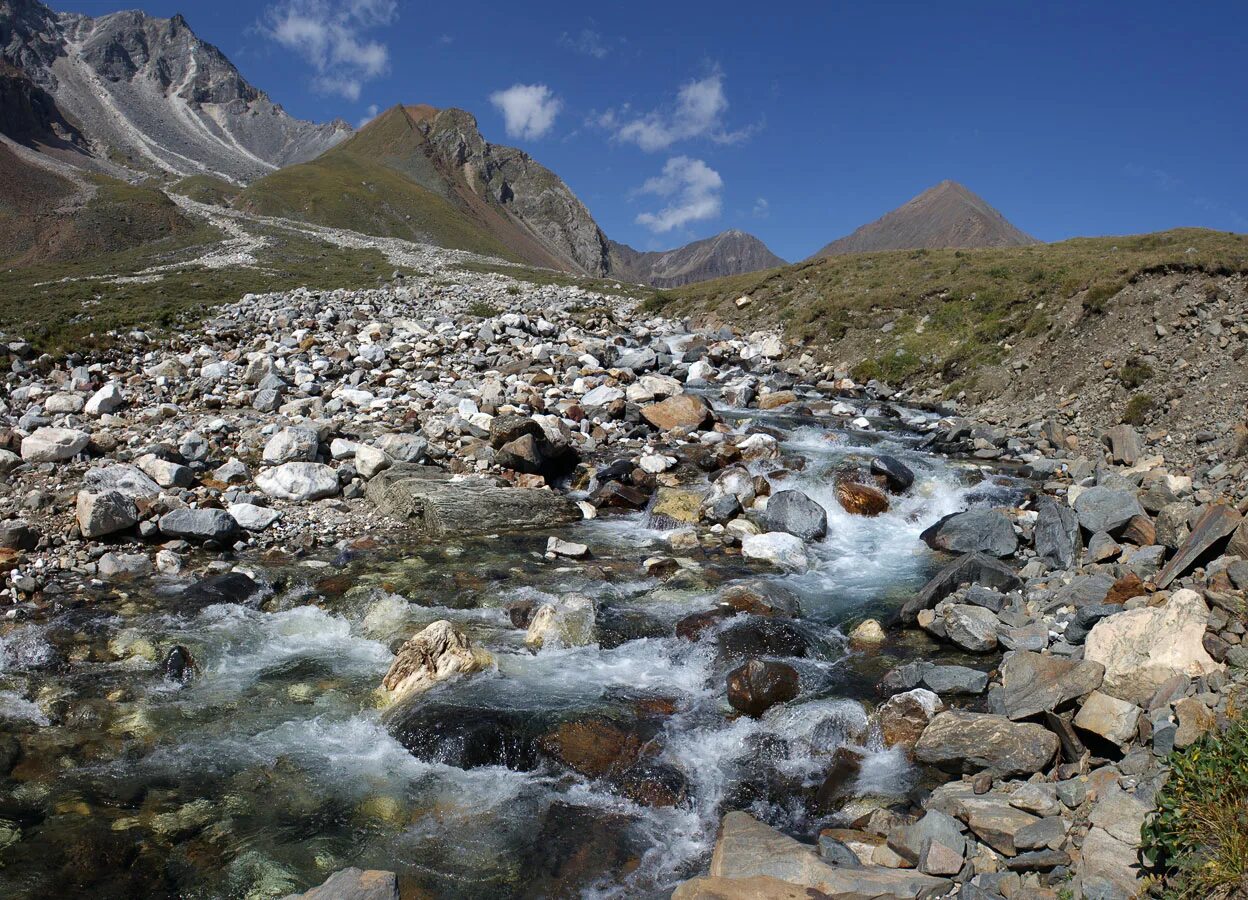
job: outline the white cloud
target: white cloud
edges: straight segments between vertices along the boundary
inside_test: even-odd
[[[371,104],[366,107],[366,115],[359,119],[357,123],[357,129],[362,128],[378,115],[379,107],[377,104]]]
[[[562,101],[544,84],[523,85],[516,84],[507,89],[491,94],[490,101],[504,116],[506,132],[510,137],[530,140],[540,138],[550,130],[562,106]]]
[[[396,3],[392,0],[346,0],[342,2],[327,0],[283,0],[267,10],[262,28],[267,35],[283,46],[298,53],[315,71],[313,87],[320,92],[339,95],[351,101],[358,100],[364,83],[385,74],[389,66],[388,47],[380,41],[366,37],[365,31],[390,24],[396,16]]]
[[[757,218],[766,218],[769,214],[769,201],[763,197],[756,198],[752,211],[752,215]]]
[[[454,41],[454,37],[448,34],[441,34],[438,39],[438,43],[444,46],[452,44]]]
[[[578,53],[598,59],[603,59],[609,54],[609,50],[600,33],[594,30],[587,28],[574,35],[567,32],[562,33],[559,40],[559,44]]]
[[[668,160],[661,175],[648,179],[637,192],[641,194],[648,194],[670,199],[660,211],[642,213],[636,217],[636,222],[657,233],[664,233],[692,222],[713,218],[721,212],[722,177],[701,160],[678,156]]]
[[[734,143],[750,135],[748,129],[731,132],[725,129],[722,119],[729,106],[723,87],[724,75],[717,69],[704,78],[688,82],[679,89],[674,106],[653,111],[637,117],[630,117],[627,106],[619,114],[611,109],[597,117],[598,125],[614,131],[616,139],[633,143],[648,152],[666,149],[678,141],[705,136],[718,143]]]

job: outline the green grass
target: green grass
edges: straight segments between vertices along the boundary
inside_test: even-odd
[[[1144,826],[1142,851],[1161,874],[1161,892],[1168,897],[1219,900],[1248,892],[1248,719],[1235,718],[1225,732],[1211,734],[1169,758],[1170,775],[1157,797],[1157,811]]]
[[[780,326],[792,342],[849,364],[862,375],[886,378],[895,384],[939,374],[946,384],[964,383],[983,367],[1001,361],[1012,341],[1044,334],[1053,328],[1053,313],[1072,298],[1081,296],[1085,315],[1099,315],[1122,287],[1146,273],[1176,271],[1228,274],[1248,272],[1248,237],[1199,229],[1181,229],[1161,233],[1127,237],[1083,238],[1032,247],[974,250],[897,251],[839,256],[677,288],[653,296],[646,308],[669,315],[693,315],[738,326],[742,331]],[[754,301],[739,311],[734,302],[745,294]]]
[[[1144,393],[1138,393],[1131,396],[1122,415],[1122,423],[1134,426],[1141,426],[1146,423],[1148,414],[1155,408],[1156,402],[1151,395]]]
[[[181,179],[168,187],[169,191],[205,204],[229,207],[243,190],[240,186],[210,175],[196,175]]]
[[[248,186],[235,201],[235,206],[258,214],[283,217],[385,237],[396,237],[440,245],[519,262],[518,256],[462,210],[391,167],[344,152],[333,152],[310,162],[287,167]]]
[[[1139,387],[1149,380],[1154,377],[1155,373],[1151,366],[1136,355],[1131,355],[1119,370],[1118,377],[1123,386],[1129,389],[1134,389]]]
[[[67,262],[0,271],[0,330],[24,336],[40,349],[55,353],[82,346],[109,344],[108,331],[138,328],[157,332],[209,314],[214,306],[235,301],[247,293],[261,293],[305,286],[315,289],[375,287],[380,277],[388,277],[394,268],[379,251],[342,248],[284,232],[270,232],[271,243],[257,254],[257,268],[210,269],[194,266],[170,271],[157,281],[120,283],[98,279],[101,273],[129,275],[149,267],[192,260],[221,239],[218,231],[203,225],[191,233],[138,248]]]

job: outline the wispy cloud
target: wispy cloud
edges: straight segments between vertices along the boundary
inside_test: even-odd
[[[752,215],[756,218],[767,218],[769,215],[769,201],[763,197],[756,198],[756,200],[752,209]]]
[[[376,117],[379,111],[379,106],[376,104],[371,104],[366,107],[366,115],[360,118],[357,123],[357,129],[362,128],[369,123],[372,119]]]
[[[394,0],[346,0],[342,2],[327,0],[283,0],[266,10],[260,29],[280,45],[298,53],[314,70],[313,87],[323,93],[339,95],[354,102],[359,99],[363,84],[384,74],[389,66],[388,47],[380,41],[366,36],[367,31],[388,25],[395,19],[397,7]]]
[[[1193,193],[1188,190],[1184,179],[1158,167],[1129,163],[1123,167],[1123,172],[1130,177],[1150,182],[1157,188],[1163,192],[1182,195],[1190,204],[1208,213],[1224,217],[1237,229],[1248,231],[1248,219],[1238,211],[1221,202],[1202,195]]]
[[[589,28],[585,28],[575,34],[563,32],[558,40],[560,45],[577,53],[598,59],[602,59],[609,55],[610,49],[599,32]]]
[[[688,82],[679,89],[674,103],[637,116],[626,106],[617,111],[612,109],[592,117],[593,124],[611,131],[618,140],[635,144],[647,152],[663,150],[682,140],[705,137],[717,143],[736,143],[748,137],[753,129],[728,130],[724,123],[724,116],[729,106],[724,87],[724,75],[717,67],[706,77]]]
[[[503,115],[507,134],[511,137],[531,140],[539,138],[549,132],[562,106],[562,101],[544,84],[516,84],[507,89],[491,94],[490,101]]]
[[[652,195],[667,199],[668,203],[656,212],[646,212],[636,216],[636,222],[657,233],[664,233],[692,222],[713,218],[720,213],[723,182],[719,173],[707,166],[704,161],[683,156],[678,156],[667,160],[661,175],[648,179],[636,193],[646,195]]]
[[[445,46],[454,43],[454,37],[449,34],[441,34],[438,38],[437,42],[441,45]]]

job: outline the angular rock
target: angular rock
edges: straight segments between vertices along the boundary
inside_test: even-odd
[[[241,527],[248,531],[259,532],[263,531],[270,527],[282,517],[280,512],[270,508],[248,503],[236,503],[228,506],[227,511]]]
[[[1082,730],[1095,734],[1121,746],[1127,743],[1135,737],[1141,710],[1134,704],[1095,690],[1086,699],[1074,719],[1074,725]]]
[[[160,532],[165,536],[193,541],[213,541],[222,544],[230,540],[237,532],[238,523],[226,510],[206,508],[184,508],[170,511],[159,519]]]
[[[31,463],[60,462],[69,460],[85,450],[90,441],[90,434],[73,429],[44,426],[37,429],[22,440],[20,453],[23,460]]]
[[[974,509],[947,516],[925,530],[920,536],[932,549],[955,553],[966,553],[979,552],[1000,558],[1009,556],[1017,552],[1018,542],[1011,520],[1004,512],[994,509]]]
[[[1011,568],[997,560],[980,553],[969,553],[952,562],[934,576],[919,592],[916,596],[904,604],[898,615],[901,622],[909,625],[914,623],[920,610],[929,609],[953,592],[962,584],[980,584],[1007,593],[1021,587],[1021,581]]]
[[[1175,592],[1163,606],[1127,610],[1102,619],[1094,625],[1085,642],[1085,659],[1103,664],[1105,672],[1102,690],[1111,695],[1138,704],[1147,702],[1162,684],[1175,675],[1182,674],[1197,677],[1222,670],[1223,666],[1213,660],[1203,646],[1203,638],[1208,620],[1208,609],[1199,593],[1186,589]]]
[[[1133,492],[1098,485],[1081,492],[1073,504],[1081,527],[1089,533],[1105,532],[1112,534],[1128,524],[1134,516],[1145,514]]]
[[[722,879],[745,879],[764,876],[840,897],[901,898],[919,900],[940,895],[949,890],[951,881],[909,870],[881,868],[877,866],[833,867],[820,860],[814,847],[802,844],[759,822],[745,812],[730,812],[724,817],[710,867],[710,877]]]
[[[1002,687],[1001,698],[1006,716],[1012,720],[1025,719],[1047,710],[1057,710],[1068,702],[1097,690],[1102,683],[1105,669],[1101,663],[1089,660],[1075,660],[1023,651],[1015,651],[1007,655],[1001,667]]]
[[[1054,568],[1065,569],[1072,566],[1080,549],[1080,534],[1077,514],[1070,506],[1060,503],[1048,496],[1042,496],[1037,504],[1037,518],[1034,528],[1034,544],[1037,555]]]
[[[1230,537],[1242,524],[1243,516],[1233,507],[1222,504],[1214,504],[1207,508],[1193,527],[1189,536],[1156,578],[1157,588],[1164,589],[1176,578],[1186,573],[1207,555],[1215,551],[1219,543]]]
[[[996,616],[989,610],[981,607],[964,604],[951,604],[943,608],[943,619],[945,634],[949,640],[969,651],[978,653],[994,651],[998,645],[997,629],[1000,623]]]
[[[307,428],[287,426],[278,431],[267,441],[261,457],[266,464],[274,465],[297,461],[315,461],[320,443],[317,431]]]
[[[566,594],[561,596],[556,604],[543,604],[535,610],[527,630],[525,644],[534,649],[545,647],[570,647],[587,645],[595,642],[595,607],[591,598],[578,594]]]
[[[397,876],[393,872],[377,870],[363,870],[352,867],[334,873],[324,883],[301,894],[292,894],[282,900],[399,900],[400,895]]]
[[[85,490],[77,492],[76,519],[83,538],[93,539],[129,529],[138,522],[139,514],[133,500],[116,490],[110,490],[99,493],[94,493]]]
[[[763,519],[763,527],[770,532],[784,532],[795,536],[804,541],[814,541],[821,540],[827,535],[827,515],[823,507],[803,493],[795,490],[783,490],[769,497]]]
[[[872,458],[869,469],[875,474],[881,477],[893,493],[898,494],[904,493],[914,484],[915,474],[899,460],[886,454]]]
[[[901,746],[907,749],[912,749],[931,720],[943,707],[939,697],[930,690],[916,688],[893,696],[880,706],[877,717],[885,746]]]
[[[86,402],[83,410],[87,415],[98,416],[115,412],[124,404],[124,396],[120,387],[116,382],[109,382],[93,394]]]
[[[986,770],[998,777],[1033,774],[1047,766],[1057,752],[1058,738],[1042,726],[1029,723],[1014,723],[1003,716],[960,711],[947,711],[937,715],[926,728],[915,747],[915,757],[921,761],[957,771],[968,772]]]

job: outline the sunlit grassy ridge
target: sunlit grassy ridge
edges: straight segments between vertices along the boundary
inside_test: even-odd
[[[1139,236],[1075,239],[1053,244],[1008,249],[896,251],[839,256],[691,285],[657,294],[648,305],[669,314],[690,314],[747,328],[781,326],[789,339],[816,352],[831,353],[852,364],[860,378],[880,377],[898,385],[925,373],[938,372],[951,381],[1003,357],[1006,343],[1049,330],[1054,309],[1077,297],[1090,315],[1103,314],[1110,299],[1125,285],[1143,273],[1172,270],[1225,274],[1248,272],[1248,236],[1197,229],[1178,229]],[[740,309],[736,301],[746,295],[753,301]],[[861,341],[862,332],[870,332],[873,340]]]

